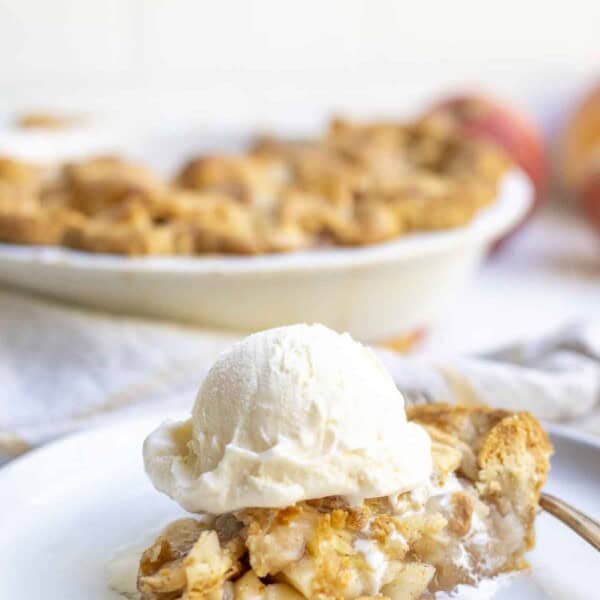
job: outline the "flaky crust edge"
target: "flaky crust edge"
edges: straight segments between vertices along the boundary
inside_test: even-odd
[[[539,510],[539,499],[542,487],[546,483],[550,468],[550,458],[553,453],[553,447],[546,432],[536,418],[528,412],[512,412],[481,405],[472,406],[436,403],[407,406],[407,415],[410,420],[422,425],[435,435],[436,431],[453,436],[464,442],[474,451],[476,459],[476,476],[475,483],[482,496],[496,503],[502,512],[512,508],[519,515],[525,528],[525,543],[528,550],[534,547],[535,538],[533,525],[535,517]],[[473,479],[473,471],[468,478]]]

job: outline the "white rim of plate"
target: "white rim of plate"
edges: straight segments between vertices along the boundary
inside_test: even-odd
[[[596,449],[600,450],[600,434],[596,435],[592,433],[584,431],[580,431],[568,425],[562,424],[550,423],[543,420],[542,426],[551,436],[564,439],[592,447]]]
[[[131,258],[104,254],[91,254],[64,248],[0,244],[0,261],[22,264],[37,264],[103,271],[172,273],[176,272],[253,274],[259,272],[296,271],[343,267],[350,268],[367,266],[371,264],[410,259],[447,251],[454,248],[493,241],[507,231],[527,213],[533,201],[533,190],[530,180],[522,171],[515,169],[504,175],[497,199],[493,204],[481,210],[469,225],[449,230],[409,234],[393,241],[357,248],[342,247],[254,256],[138,257]]]

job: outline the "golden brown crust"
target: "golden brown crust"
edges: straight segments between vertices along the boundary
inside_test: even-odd
[[[477,463],[480,469],[485,469],[495,464],[524,468],[523,457],[531,457],[538,491],[544,482],[549,470],[549,458],[552,453],[552,448],[547,434],[536,419],[528,412],[515,413],[485,406],[469,406],[442,404],[433,404],[413,405],[407,406],[407,415],[409,419],[426,427],[438,439],[451,443],[453,437],[463,449],[465,445],[477,452]]]
[[[36,129],[57,130],[70,128],[82,123],[83,118],[76,116],[47,111],[37,111],[23,114],[18,116],[15,120],[15,126],[25,129]]]
[[[16,243],[64,245],[86,251],[129,255],[150,254],[193,254],[216,253],[253,254],[289,251],[324,245],[358,246],[389,240],[409,232],[450,228],[467,224],[481,207],[495,200],[500,180],[510,165],[501,151],[467,139],[457,131],[430,118],[406,124],[382,122],[362,124],[336,120],[325,134],[302,144],[274,139],[258,141],[248,152],[235,156],[208,156],[192,159],[171,182],[164,181],[142,166],[114,157],[101,157],[68,164],[53,170],[6,158],[0,160],[0,240]],[[23,203],[29,206],[24,216]]]

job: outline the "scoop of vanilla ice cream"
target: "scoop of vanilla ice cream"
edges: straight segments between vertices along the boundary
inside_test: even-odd
[[[320,325],[296,325],[268,330],[249,336],[220,357],[211,369],[201,387],[189,421],[164,424],[150,435],[144,443],[144,458],[146,470],[155,487],[175,500],[188,511],[220,514],[247,507],[285,507],[302,500],[337,495],[349,497],[355,501],[410,490],[429,480],[432,468],[429,436],[421,427],[406,420],[403,398],[390,376],[373,353],[346,334],[341,335]]]

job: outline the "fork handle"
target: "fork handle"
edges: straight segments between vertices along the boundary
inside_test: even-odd
[[[598,551],[600,551],[600,524],[562,500],[552,495],[542,493],[540,497],[540,506],[547,512],[551,514],[565,524],[591,545]]]

